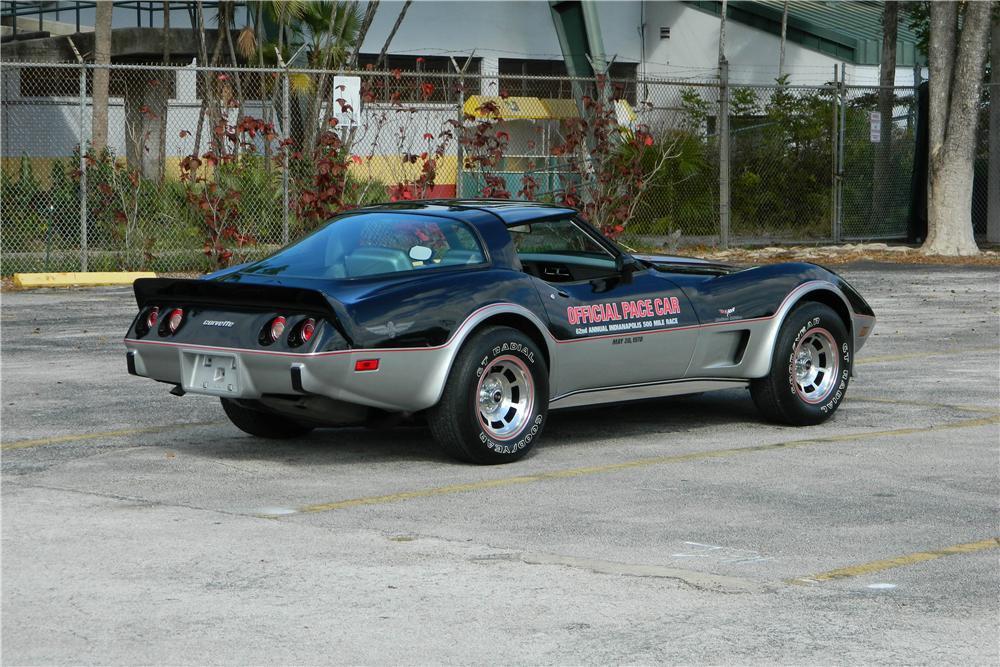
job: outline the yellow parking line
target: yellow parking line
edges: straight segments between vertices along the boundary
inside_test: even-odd
[[[183,428],[188,428],[221,424],[225,421],[212,421],[156,426],[151,427],[79,434],[16,441],[0,445],[2,451],[30,448],[63,443],[133,435],[163,432]]]
[[[886,399],[863,396],[853,396],[849,398],[853,402],[864,402],[884,404],[905,405],[919,407],[926,407],[992,414],[1000,414],[1000,409],[957,404],[948,404],[932,402]]]
[[[893,558],[874,561],[857,565],[833,570],[791,580],[788,582],[797,584],[835,580],[855,577],[932,560],[952,555],[970,553],[986,550],[1000,548],[1000,538],[995,537],[975,542],[960,544],[935,550],[919,552]]]
[[[933,351],[869,357],[862,356],[854,361],[854,365],[860,365],[917,359],[922,359],[930,357],[961,355],[976,353],[991,352],[997,352],[997,347],[990,348],[952,349],[951,350]]]
[[[316,513],[340,510],[360,506],[386,504],[430,497],[521,485],[549,480],[579,477],[654,466],[729,457],[758,452],[797,448],[820,444],[971,427],[1000,423],[1000,416],[991,416],[923,427],[912,427],[879,431],[872,431],[782,442],[764,445],[716,450],[641,459],[595,466],[565,469],[541,473],[429,488],[308,505],[299,508],[298,513]]]

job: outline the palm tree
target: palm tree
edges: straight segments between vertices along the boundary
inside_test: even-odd
[[[312,76],[313,92],[305,118],[304,147],[312,147],[315,143],[321,121],[324,125],[334,111],[333,90],[327,91],[331,70],[342,69],[348,60],[357,41],[362,18],[357,1],[345,2],[334,0],[325,0],[307,4],[301,13],[299,20],[291,24],[293,36],[306,45],[306,54],[309,68],[320,71]],[[325,99],[327,103],[325,114],[322,107]]]
[[[336,111],[333,92],[329,84],[332,72],[347,66],[357,58],[357,52],[374,15],[374,8],[368,7],[363,20],[358,1],[320,0],[312,2],[269,0],[256,0],[253,12],[258,18],[254,27],[245,27],[237,40],[244,55],[256,51],[259,65],[277,63],[277,52],[286,66],[307,68],[318,72],[293,74],[290,79],[291,88],[297,99],[291,110],[300,122],[293,122],[293,136],[302,147],[313,147],[320,129]],[[276,36],[266,41],[264,12],[276,26]]]

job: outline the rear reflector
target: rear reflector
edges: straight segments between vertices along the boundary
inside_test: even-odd
[[[365,360],[358,360],[355,364],[355,371],[376,371],[379,367],[379,359],[367,359]]]

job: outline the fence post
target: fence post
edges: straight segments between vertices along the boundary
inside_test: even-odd
[[[287,245],[289,241],[289,141],[291,135],[289,101],[290,94],[289,87],[289,74],[286,66],[282,79],[282,132],[284,139],[282,149],[282,198],[283,202],[282,219],[282,233],[283,245]]]
[[[86,133],[85,129],[86,117],[86,65],[81,62],[79,89],[80,98],[79,103],[79,120],[80,160],[79,164],[80,176],[80,209],[79,213],[80,223],[80,263],[82,272],[88,272],[88,236],[87,221],[88,217],[87,202],[87,173],[85,156],[86,148]]]
[[[842,102],[843,91],[838,76],[838,66],[834,65],[834,77],[833,81],[834,87],[832,99],[831,168],[831,240],[837,237],[836,231],[840,198],[838,173],[839,169],[839,107]]]
[[[719,182],[720,243],[722,249],[728,249],[730,240],[730,154],[728,60],[721,59],[719,64],[720,72],[719,105],[719,156],[720,162]]]
[[[838,143],[838,172],[837,177],[838,205],[834,222],[834,243],[841,244],[843,235],[843,182],[845,174],[846,113],[847,107],[846,64],[841,62],[839,79],[841,92],[840,101],[840,115]]]
[[[461,142],[462,136],[462,128],[464,128],[464,105],[465,101],[464,88],[464,68],[459,69],[456,61],[453,57],[451,61],[460,75],[458,81],[458,119],[459,125],[456,129],[456,135],[458,140],[456,143],[456,157],[457,161],[456,170],[456,197],[461,199],[463,195],[464,150]]]

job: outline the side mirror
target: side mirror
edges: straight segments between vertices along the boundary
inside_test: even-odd
[[[623,254],[618,254],[615,259],[615,267],[616,271],[620,276],[623,283],[627,284],[632,282],[633,275],[635,267],[634,263],[631,258]]]

